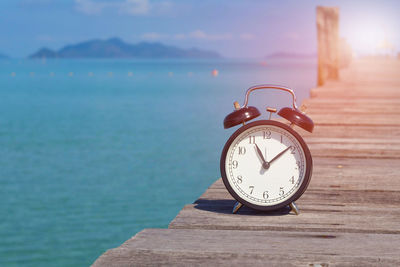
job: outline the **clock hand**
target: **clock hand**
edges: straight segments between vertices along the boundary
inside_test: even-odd
[[[270,164],[277,159],[282,156],[285,152],[291,148],[291,146],[288,147],[277,155],[270,161],[269,160],[269,164]]]
[[[258,154],[262,161],[262,166],[264,169],[268,169],[269,167],[269,163],[265,160],[263,155],[260,149],[256,143],[254,143],[256,147],[257,154]]]
[[[266,158],[267,155],[267,150],[265,146],[265,155],[264,153],[265,157],[266,159],[267,157]]]

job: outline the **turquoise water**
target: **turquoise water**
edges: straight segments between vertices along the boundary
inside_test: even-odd
[[[184,205],[193,202],[219,175],[219,157],[225,141],[235,129],[224,130],[222,124],[225,115],[233,110],[232,101],[243,102],[245,90],[252,85],[262,83],[277,83],[293,87],[298,95],[298,103],[308,95],[309,89],[315,85],[316,65],[314,60],[272,60],[264,67],[255,60],[220,60],[216,61],[162,60],[54,60],[50,61],[0,60],[0,266],[85,266],[90,264],[107,249],[118,246],[143,228],[166,227]],[[278,92],[257,92],[250,102],[263,110],[267,106],[290,106],[290,95]],[[210,75],[213,69],[220,70],[217,78]]]

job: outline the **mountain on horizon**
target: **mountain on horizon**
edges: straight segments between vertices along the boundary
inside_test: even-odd
[[[219,58],[221,57],[217,52],[201,50],[196,48],[188,49],[182,49],[174,46],[170,46],[159,43],[142,42],[135,44],[126,43],[118,38],[110,38],[112,39],[103,40],[95,39],[71,45],[68,45],[57,51],[46,48],[42,48],[35,53],[29,56],[29,58]]]

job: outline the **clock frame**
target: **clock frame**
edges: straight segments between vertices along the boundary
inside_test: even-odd
[[[256,210],[265,211],[275,210],[289,205],[298,199],[306,190],[311,179],[313,164],[311,154],[308,147],[301,136],[289,126],[280,122],[272,120],[259,120],[248,124],[243,126],[233,133],[226,143],[223,149],[220,161],[220,167],[222,179],[225,186],[231,195],[240,203]],[[230,183],[226,171],[226,160],[229,149],[238,136],[251,128],[257,127],[258,126],[274,126],[282,129],[288,132],[297,140],[301,147],[304,153],[305,161],[305,172],[303,180],[302,179],[301,184],[295,193],[288,198],[281,202],[274,205],[264,206],[266,205],[257,205],[249,202],[237,194]]]
[[[246,92],[243,106],[240,106],[238,102],[234,102],[235,110],[226,116],[223,123],[225,129],[233,127],[242,124],[243,126],[238,129],[228,140],[224,147],[221,157],[220,164],[221,174],[224,184],[231,195],[238,201],[234,206],[232,213],[237,213],[240,208],[245,205],[254,209],[266,211],[277,209],[289,205],[294,213],[298,215],[299,211],[294,201],[298,199],[306,190],[311,178],[313,164],[311,154],[306,144],[299,134],[293,128],[295,125],[311,133],[314,128],[314,123],[305,113],[297,108],[295,94],[292,89],[284,86],[269,84],[263,84],[250,87]],[[261,125],[269,125],[280,128],[293,136],[301,146],[305,157],[306,165],[305,176],[300,186],[295,193],[276,205],[259,205],[251,203],[237,194],[230,184],[226,173],[225,164],[228,151],[235,139],[246,130]],[[251,92],[261,89],[269,89],[285,91],[291,94],[292,98],[292,107],[285,107],[279,110],[278,115],[290,122],[290,126],[277,121],[271,120],[271,115],[277,111],[275,108],[267,107],[266,111],[270,113],[269,120],[263,120],[252,122],[246,125],[247,122],[261,115],[258,109],[253,106],[248,106],[249,97]],[[271,163],[284,152],[280,153],[269,162],[265,160],[260,150],[257,145],[257,153],[262,161],[262,168],[268,170]],[[290,145],[285,151],[291,147]]]

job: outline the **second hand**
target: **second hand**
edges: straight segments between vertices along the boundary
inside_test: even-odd
[[[265,146],[265,157],[264,157],[266,162],[268,162],[267,159],[267,150]]]

